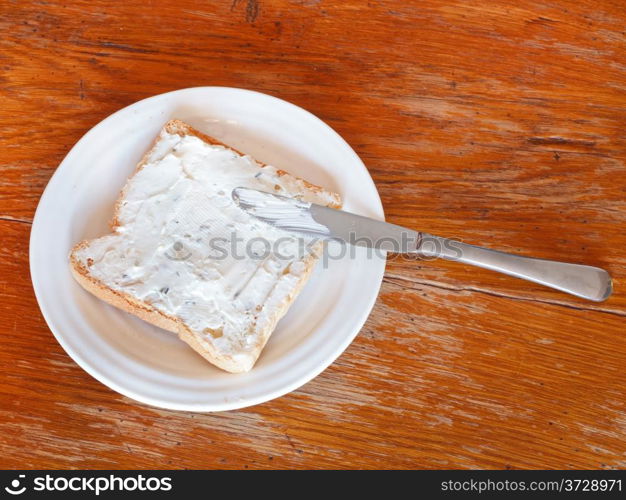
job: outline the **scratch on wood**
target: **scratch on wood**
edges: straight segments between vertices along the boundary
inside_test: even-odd
[[[544,145],[566,145],[579,146],[592,147],[596,145],[596,141],[591,141],[575,139],[571,139],[560,137],[530,137],[526,140],[531,144]]]
[[[122,44],[111,42],[101,42],[99,45],[106,48],[112,48],[129,52],[136,53],[153,54],[158,52],[153,50],[130,46],[131,45]]]
[[[184,12],[188,14],[210,19],[215,19],[215,16],[205,12],[194,10],[185,10],[181,11]]]
[[[284,435],[288,442],[288,443],[295,452],[296,448],[291,438],[288,433],[285,433]]]
[[[527,24],[555,24],[559,22],[555,20],[545,17],[539,16],[539,17],[531,19],[526,21]]]
[[[123,433],[119,424],[119,422],[115,421],[115,427],[116,427],[121,439],[123,439],[124,434]],[[129,443],[124,442],[123,444],[130,455],[134,454],[133,453],[128,444]]]
[[[18,218],[7,215],[0,215],[0,221],[5,221],[22,223],[27,224],[32,224],[32,219],[30,219]]]

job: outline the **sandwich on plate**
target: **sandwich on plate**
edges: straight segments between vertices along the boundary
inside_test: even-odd
[[[175,333],[208,361],[229,372],[246,372],[252,368],[273,331],[307,281],[321,252],[322,242],[306,245],[294,235],[265,224],[253,218],[236,205],[230,194],[235,187],[246,187],[283,195],[335,208],[340,208],[339,196],[273,167],[262,163],[198,131],[177,119],[166,124],[123,188],[115,206],[109,235],[78,243],[70,253],[71,272],[80,285],[101,299],[152,324]]]

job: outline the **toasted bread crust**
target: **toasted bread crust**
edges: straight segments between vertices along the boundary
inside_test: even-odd
[[[249,363],[218,352],[211,343],[185,325],[181,319],[167,314],[127,293],[112,289],[104,283],[90,274],[88,267],[77,256],[77,252],[89,246],[91,240],[85,240],[74,246],[70,254],[70,266],[73,276],[80,285],[95,296],[116,307],[132,314],[158,327],[175,333],[209,362],[226,371],[234,373],[245,372],[252,368],[278,322],[286,312],[310,277],[322,247],[319,242],[313,252],[302,259],[305,268],[288,296],[279,306],[275,307],[265,328],[258,335],[258,340]],[[172,134],[193,135],[210,144],[223,146],[240,154],[244,154],[229,146],[194,129],[180,120],[172,120],[167,122],[162,131]],[[120,225],[119,216],[120,207],[126,195],[128,182],[121,192],[115,205],[111,227],[113,231]],[[145,166],[158,141],[158,136],[153,145],[139,163],[133,176]],[[307,189],[316,192],[325,190],[302,179]],[[335,202],[329,205],[334,208],[340,208],[339,195],[334,195]],[[287,175],[285,171],[279,170],[278,175]]]

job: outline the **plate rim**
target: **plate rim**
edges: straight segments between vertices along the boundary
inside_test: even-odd
[[[213,404],[197,403],[199,404],[179,403],[147,396],[120,385],[108,377],[69,345],[60,332],[61,329],[55,322],[44,298],[39,283],[41,279],[37,272],[34,257],[38,242],[38,221],[48,198],[61,177],[74,152],[101,128],[127,109],[150,101],[164,98],[169,95],[204,90],[224,90],[258,95],[260,98],[274,100],[312,118],[345,146],[355,160],[375,195],[371,205],[368,205],[380,220],[384,220],[384,213],[380,195],[370,174],[360,157],[341,135],[323,120],[304,108],[273,95],[245,88],[222,86],[195,86],[153,95],[129,104],[108,115],[84,133],[72,146],[54,171],[37,203],[29,238],[29,268],[31,281],[38,306],[50,331],[69,357],[83,370],[100,383],[120,394],[137,402],[151,407],[179,411],[210,412],[234,410],[253,406],[267,402],[294,391],[315,378],[337,360],[361,331],[377,300],[383,280],[386,264],[386,258],[377,258],[380,268],[377,278],[377,282],[366,305],[362,309],[355,323],[354,331],[349,335],[320,363],[300,376],[279,388],[264,394],[236,400],[228,400]]]

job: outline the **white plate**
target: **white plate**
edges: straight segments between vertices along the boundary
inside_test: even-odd
[[[149,405],[178,410],[215,411],[239,408],[261,403],[290,392],[318,375],[342,353],[359,331],[372,308],[382,281],[385,264],[384,258],[368,258],[364,249],[359,248],[355,257],[319,263],[311,280],[278,326],[251,373],[232,375],[211,366],[173,334],[148,324],[93,297],[74,282],[68,268],[68,252],[77,241],[106,234],[114,202],[125,181],[164,123],[176,117],[256,158],[341,194],[345,209],[382,220],[383,211],[376,187],[360,159],[342,138],[319,119],[299,107],[270,96],[246,90],[217,87],[204,87],[179,90],[142,100],[111,115],[88,132],[70,151],[51,179],[41,199],[33,223],[30,244],[31,275],[37,299],[47,323],[64,350],[88,373],[117,392]]]

